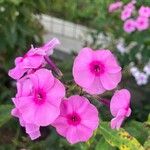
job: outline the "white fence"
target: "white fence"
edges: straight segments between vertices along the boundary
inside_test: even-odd
[[[61,41],[61,45],[58,48],[63,51],[68,53],[72,51],[72,50],[77,52],[83,47],[85,39],[86,41],[89,40],[90,40],[90,36],[87,35],[87,32],[90,30],[86,27],[81,25],[76,24],[53,17],[45,15],[41,15],[43,16],[38,16],[38,17],[40,21],[44,27],[46,31],[44,35],[44,40],[47,41],[52,38],[55,37],[56,37]]]

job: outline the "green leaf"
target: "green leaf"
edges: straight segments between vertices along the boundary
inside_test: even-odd
[[[148,136],[148,129],[144,127],[144,123],[133,120],[129,122],[127,123],[126,123],[125,127],[124,127],[127,132],[128,132],[133,136],[142,144],[144,144],[144,143]]]
[[[113,130],[109,127],[108,123],[104,122],[102,122],[100,126],[100,132],[104,137],[107,142],[111,145],[115,147],[117,147],[121,150],[144,150],[144,149],[141,144],[137,141],[137,139],[133,137],[127,132],[123,129],[122,128],[117,131],[118,130]]]
[[[96,144],[96,149],[94,150],[113,150],[116,149],[112,147],[104,138],[105,137],[101,137],[97,145]]]
[[[0,105],[0,127],[4,124],[11,119],[10,110],[11,112],[12,106],[13,105]]]

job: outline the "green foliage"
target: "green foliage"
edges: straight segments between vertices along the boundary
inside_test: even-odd
[[[118,131],[114,130],[113,130],[109,127],[108,123],[104,122],[102,122],[100,126],[100,132],[104,137],[107,142],[111,145],[115,147],[117,147],[121,150],[144,150],[143,146],[133,137],[127,132],[123,129],[119,129]]]
[[[12,108],[12,106],[10,105],[0,105],[0,127],[8,121],[9,121],[11,117],[10,112]]]
[[[57,17],[63,18],[63,19],[75,22],[80,24],[84,24],[84,25],[93,27],[93,28],[98,25],[96,24],[94,24],[95,18],[96,20],[99,15],[102,16],[106,13],[105,12],[104,9],[107,3],[108,5],[110,1],[111,3],[111,0],[106,0],[108,1],[102,0],[84,0],[86,1],[78,0],[51,0],[51,4],[53,4],[49,6],[49,14],[51,14]]]
[[[144,143],[146,140],[148,136],[148,129],[146,128],[145,127],[144,123],[143,123],[136,121],[132,120],[126,124],[125,127],[124,127],[127,132],[128,132],[134,137],[142,144],[144,144]]]
[[[115,148],[114,148],[102,137],[101,137],[97,145],[96,146],[95,150],[115,150]]]
[[[0,62],[1,66],[0,67],[3,67],[6,71],[6,69],[10,68],[10,65],[16,56],[23,53],[24,50],[30,48],[31,43],[41,43],[42,41],[41,34],[42,36],[42,27],[34,15],[46,11],[46,4],[47,6],[46,0],[42,1],[38,0],[36,2],[33,0],[28,1],[18,0],[1,0],[0,3],[0,9],[1,13],[0,18],[0,36],[1,34],[0,43]]]

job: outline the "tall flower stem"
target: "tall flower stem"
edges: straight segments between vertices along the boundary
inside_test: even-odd
[[[62,77],[64,75],[62,73],[52,60],[47,56],[44,56],[44,58],[49,65],[52,70],[53,71],[57,74],[55,75],[58,75],[58,77]]]
[[[105,105],[105,106],[110,107],[110,100],[106,99],[100,99],[100,102]]]

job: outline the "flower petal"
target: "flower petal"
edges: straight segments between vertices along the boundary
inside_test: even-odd
[[[91,94],[100,94],[104,93],[105,89],[104,88],[99,77],[95,77],[93,82],[92,82],[91,86],[90,86],[86,88],[84,88],[85,91]]]
[[[49,102],[57,107],[59,107],[61,102],[61,100],[65,95],[65,87],[64,86],[59,80],[55,79],[53,87],[47,92],[47,96],[45,97],[47,97],[47,101],[49,101]]]
[[[57,132],[60,134],[60,135],[65,137],[68,129],[69,127],[68,122],[67,124],[67,119],[65,117],[59,116],[52,124],[52,126],[56,127]]]
[[[128,90],[124,89],[121,90],[117,91],[116,91],[111,100],[110,105],[110,110],[112,115],[115,116],[117,115],[118,111],[122,109],[126,109],[127,112],[129,106],[130,100],[131,95],[130,94]]]
[[[119,73],[112,74],[108,73],[110,74],[106,73],[102,74],[100,77],[101,82],[103,86],[106,90],[111,90],[115,88],[116,88],[116,87],[121,80],[121,72],[117,72]]]
[[[35,112],[35,115],[33,119],[34,119],[34,123],[39,126],[45,126],[49,125],[57,118],[60,113],[60,109],[56,107],[55,106],[50,104],[51,103],[46,102],[43,104],[38,106]]]
[[[29,75],[30,78],[33,83],[34,87],[38,89],[38,88],[41,89],[45,89],[43,90],[48,91],[54,84],[54,77],[51,72],[52,71],[50,71],[46,69],[41,69],[37,70],[34,74]]]
[[[74,61],[73,70],[73,76],[76,83],[83,87],[89,87],[93,81],[94,80],[94,76],[90,70],[90,69],[89,65],[92,59],[92,55],[93,53],[91,49],[89,48],[83,48],[75,59]]]

